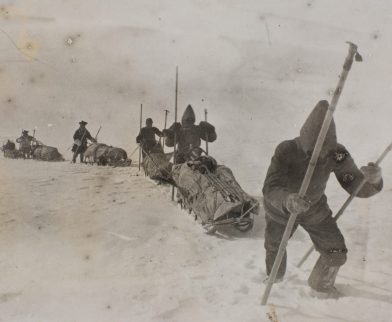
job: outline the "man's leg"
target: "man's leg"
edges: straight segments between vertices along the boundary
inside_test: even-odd
[[[265,240],[264,246],[266,251],[266,267],[267,275],[269,276],[271,272],[274,262],[278,252],[279,248],[286,226],[278,223],[274,221],[266,215],[266,219]],[[285,275],[287,259],[287,252],[285,251],[284,255],[277,274],[276,279],[282,279]],[[297,225],[295,225],[293,230],[292,235],[296,229]]]
[[[82,153],[84,152],[80,153],[80,162],[83,163],[84,159],[84,153]]]
[[[317,291],[327,293],[334,290],[334,285],[339,268],[346,262],[347,256],[347,250],[344,239],[334,219],[330,215],[317,225],[303,225],[303,227],[309,234],[315,246],[316,250],[320,253],[320,257],[314,267],[308,280],[309,286]]]

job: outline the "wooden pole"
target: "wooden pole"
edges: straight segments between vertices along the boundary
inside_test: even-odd
[[[140,132],[138,133],[141,133],[142,125],[142,118],[143,106],[141,103],[140,110]],[[142,154],[142,150],[139,146],[139,172],[141,169],[141,164]]]
[[[338,101],[342,92],[348,73],[351,68],[354,58],[357,53],[357,47],[354,43],[349,43],[349,52],[345,60],[344,66],[332,99],[326,114],[319,134],[316,142],[315,147],[299,192],[299,197],[304,198],[310,183],[318,159],[330,125]],[[282,238],[277,255],[265,288],[261,304],[266,305],[271,290],[276,278],[277,273],[284,255],[287,245],[289,239],[295,223],[298,213],[291,213]]]
[[[167,126],[167,117],[169,112],[170,111],[166,109],[163,111],[165,111],[164,126],[164,130],[166,130]],[[165,146],[165,139],[163,136],[163,150]]]

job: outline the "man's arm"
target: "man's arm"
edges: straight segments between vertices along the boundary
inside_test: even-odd
[[[140,144],[142,142],[143,138],[143,129],[144,128],[140,129],[140,131],[137,137],[136,138],[136,143]]]
[[[351,195],[359,185],[363,181],[365,177],[363,173],[356,165],[353,159],[347,150],[343,145],[339,145],[334,157],[336,163],[336,167],[334,171],[336,177],[342,187]],[[381,191],[383,186],[383,181],[381,177],[373,183],[367,182],[365,184],[362,188],[356,196],[362,198],[367,198],[372,196]],[[360,168],[365,172],[369,166]]]
[[[181,124],[179,122],[175,122],[177,123],[174,123],[167,129],[163,131],[163,133],[166,139],[165,138],[165,142],[166,146],[170,147],[174,147],[174,143],[175,133],[178,135],[181,128]],[[177,138],[178,140],[178,137]]]
[[[217,139],[217,135],[215,129],[215,127],[211,124],[205,121],[202,121],[199,123],[200,137],[203,141],[213,142]]]
[[[91,141],[92,142],[97,142],[97,140],[91,136],[90,132],[87,130],[86,130],[85,134],[85,138]]]
[[[158,137],[162,137],[163,135],[163,134],[158,128],[154,127],[153,128],[154,134],[158,136]]]
[[[288,212],[284,206],[288,196],[290,193],[287,188],[288,180],[288,163],[290,155],[293,149],[292,147],[292,143],[288,141],[284,141],[278,145],[272,158],[271,163],[267,172],[266,178],[264,182],[263,193],[265,202],[269,205],[273,207],[280,212],[283,213]]]

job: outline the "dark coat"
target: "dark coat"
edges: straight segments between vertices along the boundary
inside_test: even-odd
[[[143,144],[145,143],[148,145],[154,143],[154,146],[156,142],[155,135],[159,136],[157,137],[162,137],[163,135],[161,131],[158,128],[154,127],[143,127],[140,131],[139,135],[136,138],[136,142],[139,143]]]
[[[79,148],[78,145],[74,144],[72,148],[72,152],[74,152],[83,153],[87,148],[87,140],[89,140],[95,142],[95,140],[87,129],[82,129],[80,128],[76,130],[73,136],[74,141],[76,140],[80,140],[81,142],[81,144]]]
[[[287,197],[290,193],[298,193],[308,166],[310,158],[303,150],[299,138],[284,141],[278,145],[271,161],[263,187],[264,203],[267,215],[277,222],[285,224],[289,218],[289,214],[284,205]],[[325,193],[327,182],[331,173],[334,173],[341,186],[351,195],[364,177],[362,173],[355,164],[353,159],[347,150],[343,145],[338,144],[336,149],[330,152],[327,157],[317,163],[306,196],[311,201],[311,208],[305,213],[298,215],[298,221],[304,220],[316,223],[320,222],[330,214]],[[383,183],[382,181],[376,185],[366,183],[357,196],[361,198],[367,198],[381,191]]]
[[[166,145],[170,147],[174,146],[174,138],[176,132],[177,137],[178,151],[180,153],[185,152],[192,148],[200,147],[202,140],[210,142],[214,142],[217,137],[214,126],[208,123],[203,121],[198,125],[193,125],[183,126],[179,123],[174,123],[169,129],[165,131],[166,139]]]

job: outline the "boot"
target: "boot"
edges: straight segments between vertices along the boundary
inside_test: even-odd
[[[327,295],[331,294],[332,295],[338,292],[334,286],[334,285],[340,266],[332,266],[328,265],[327,261],[324,257],[320,256],[313,269],[310,275],[308,280],[308,284],[311,288],[317,292],[323,293]]]

